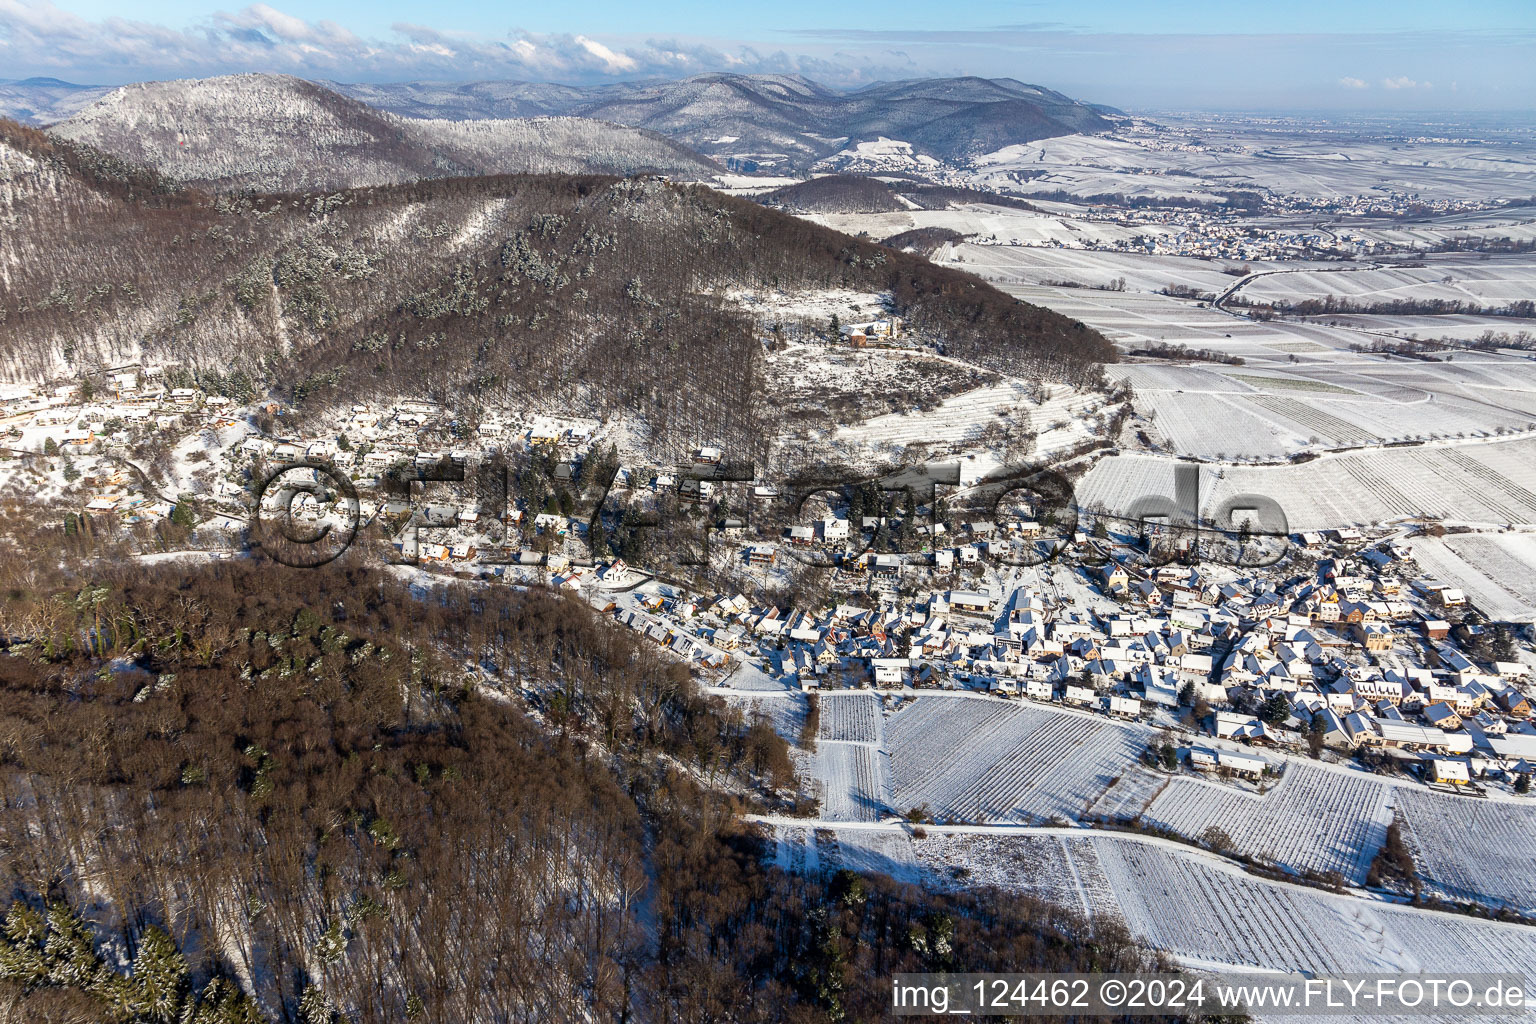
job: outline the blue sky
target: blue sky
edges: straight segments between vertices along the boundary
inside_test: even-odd
[[[1495,0],[1457,4],[1419,0],[1296,0],[1267,4],[1079,0],[1072,2],[788,0],[748,5],[691,0],[662,4],[591,0],[576,4],[484,4],[461,0],[320,0],[299,5],[280,0],[238,7],[205,1],[0,0],[0,79],[40,75],[101,83],[255,70],[352,81],[513,79],[588,82],[723,70],[797,72],[837,85],[928,75],[971,74],[1020,78],[1086,99],[1134,109],[1532,110],[1536,104],[1536,0]]]

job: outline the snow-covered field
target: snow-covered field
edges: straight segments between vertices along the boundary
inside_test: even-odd
[[[1157,125],[1133,124],[1105,136],[1073,135],[1010,146],[977,159],[977,182],[1024,192],[1064,191],[1084,195],[1115,193],[1136,196],[1190,196],[1211,199],[1228,189],[1257,188],[1310,197],[1329,198],[1363,194],[1373,187],[1417,194],[1427,199],[1482,200],[1536,194],[1536,163],[1527,146],[1447,141],[1408,143],[1396,138],[1371,139],[1369,129],[1354,135],[1331,132],[1323,136],[1279,125],[1256,128],[1253,124],[1159,115]]]
[[[814,764],[815,778],[821,797],[821,816],[827,820],[842,821],[877,821],[892,813],[889,757],[874,744],[826,741],[818,741]]]
[[[1138,766],[1129,769],[1119,778],[1093,803],[1088,812],[1088,817],[1115,822],[1132,821],[1140,817],[1145,809],[1172,781],[1172,777],[1147,770]]]
[[[1209,514],[1228,498],[1244,494],[1267,495],[1281,506],[1291,531],[1334,528],[1345,525],[1389,522],[1407,517],[1438,516],[1450,521],[1498,524],[1536,524],[1536,495],[1524,483],[1536,480],[1536,439],[1522,438],[1517,440],[1440,444],[1325,455],[1308,462],[1293,465],[1201,467],[1202,508]],[[1121,512],[1141,496],[1173,495],[1173,458],[1123,454],[1100,459],[1076,485],[1079,504]]]
[[[1476,607],[1491,618],[1530,621],[1536,618],[1536,535],[1520,533],[1451,535],[1441,539],[1421,538],[1414,542],[1414,558],[1428,573],[1446,584],[1463,589]]]
[[[894,805],[900,812],[926,804],[935,821],[1043,823],[1056,818],[1077,819],[1090,803],[1135,761],[1145,740],[1140,730],[1116,726],[1093,718],[998,702],[954,697],[920,697],[897,712],[886,723]]]
[[[1230,864],[1169,843],[1128,836],[1043,832],[1020,835],[937,835],[914,841],[918,859],[938,883],[948,883],[956,866],[967,870],[969,883],[992,884],[1086,912],[1099,919],[1124,921],[1132,933],[1189,965],[1208,968],[1224,966],[1319,973],[1425,971],[1510,971],[1536,979],[1536,929],[1386,904],[1255,878]]]
[[[1254,276],[1240,291],[1244,297],[1254,301],[1297,301],[1334,295],[1362,305],[1400,300],[1442,300],[1474,304],[1500,306],[1536,295],[1536,256],[1526,255],[1499,256],[1482,259],[1475,255],[1460,254],[1412,261],[1416,264],[1359,270],[1348,273],[1298,271]]]
[[[819,697],[819,721],[818,740],[879,744],[883,743],[883,721],[879,695],[866,691],[826,692]]]
[[[1143,820],[1198,840],[1209,826],[1219,828],[1231,838],[1235,850],[1296,871],[1337,872],[1354,884],[1363,882],[1370,863],[1382,843],[1391,820],[1390,801],[1392,788],[1363,773],[1329,769],[1301,762],[1292,762],[1282,779],[1263,795],[1248,794],[1216,783],[1177,778],[1144,810]]]
[[[1451,797],[1406,787],[1397,792],[1397,809],[1419,873],[1432,889],[1448,899],[1508,904],[1530,914],[1536,907],[1536,808],[1526,803]]]

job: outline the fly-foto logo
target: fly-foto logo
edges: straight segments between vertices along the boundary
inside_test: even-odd
[[[1232,493],[1204,511],[1201,466],[1181,461],[1172,467],[1173,493],[1143,495],[1123,503],[1123,512],[1082,506],[1072,479],[1051,466],[1005,467],[963,485],[960,464],[928,464],[873,477],[849,472],[803,473],[779,487],[762,484],[751,463],[686,466],[657,476],[677,498],[631,518],[609,500],[617,474],[585,482],[569,510],[534,517],[540,530],[559,534],[573,565],[605,560],[608,552],[591,548],[592,538],[608,536],[603,517],[633,533],[666,532],[678,564],[706,564],[727,531],[802,523],[846,505],[853,493],[873,494],[874,515],[862,516],[839,544],[822,537],[786,545],[787,555],[804,565],[829,568],[853,564],[872,554],[917,555],[936,547],[942,509],[961,502],[973,517],[995,523],[1027,516],[1037,533],[988,547],[989,561],[1023,568],[1067,559],[1089,566],[1107,563],[1106,540],[1117,545],[1116,558],[1153,564],[1210,562],[1251,569],[1280,562],[1289,549],[1289,526],[1283,508],[1269,495]],[[306,460],[273,469],[256,484],[251,542],[272,559],[297,567],[316,567],[334,560],[356,540],[362,521],[359,495],[344,471],[323,460]],[[404,463],[383,474],[383,493],[400,526],[397,537],[402,562],[419,563],[422,550],[439,548],[429,538],[448,535],[462,524],[429,500],[446,484],[460,502],[467,487],[476,531],[498,534],[475,554],[483,565],[517,561],[506,524],[518,515],[511,500],[511,471],[504,461],[494,458],[473,464],[446,460],[423,467]],[[585,526],[567,537],[561,523]],[[905,518],[908,529],[892,529]]]

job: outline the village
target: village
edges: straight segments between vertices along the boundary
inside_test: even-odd
[[[624,466],[597,422],[487,415],[470,427],[428,401],[350,407],[325,431],[283,433],[280,410],[164,383],[164,374],[136,367],[112,370],[104,395],[65,386],[12,389],[0,396],[6,487],[30,478],[75,524],[140,529],[168,519],[196,527],[201,545],[222,534],[230,552],[251,515],[253,483],[294,469],[310,484],[337,473],[357,488],[355,507],[334,487],[283,493],[282,512],[317,523],[353,517],[388,538],[395,559],[415,573],[564,590],[689,663],[720,692],[872,690],[898,696],[936,689],[1041,704],[1164,729],[1181,738],[1186,767],[1244,778],[1275,770],[1261,750],[1360,761],[1377,771],[1408,774],[1431,786],[1469,792],[1526,792],[1536,758],[1536,728],[1532,728],[1530,623],[1487,622],[1461,591],[1426,576],[1412,560],[1414,537],[1439,528],[1430,521],[1294,534],[1275,564],[1248,569],[1163,550],[1159,526],[1084,513],[1069,530],[1029,502],[996,505],[996,519],[977,518],[957,493],[940,515],[934,497],[881,511],[855,505],[835,487],[793,506],[772,482],[732,477],[728,454],[706,446],[675,468]],[[698,559],[678,559],[677,549],[634,545],[636,512],[679,518],[706,549]],[[534,485],[487,495],[469,485],[482,465],[508,452],[538,468]],[[147,434],[165,441],[160,461],[174,483],[157,490],[131,460]],[[802,608],[770,600],[807,575],[821,584]],[[844,330],[889,344],[899,328],[878,322]]]

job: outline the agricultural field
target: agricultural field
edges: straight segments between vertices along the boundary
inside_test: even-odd
[[[1320,973],[1456,970],[1513,971],[1536,979],[1536,929],[1391,906],[1250,877],[1233,866],[1166,847],[1106,837],[1091,838],[1118,900],[1120,913],[1130,930],[1186,962],[1239,965]]]
[[[889,758],[884,752],[869,744],[826,741],[819,741],[814,757],[814,778],[821,800],[821,818],[831,821],[872,822],[892,814]]]
[[[847,828],[833,828],[835,841],[829,850],[824,848],[822,859],[823,869],[832,871],[845,869],[863,873],[877,872],[885,874],[897,880],[917,884],[921,879],[922,870],[913,847],[913,841],[905,831]]]
[[[1266,409],[1246,404],[1244,397],[1210,393],[1186,393],[1162,391],[1143,391],[1138,394],[1138,405],[1149,411],[1155,433],[1166,439],[1170,452],[1220,460],[1231,458],[1281,458],[1306,445],[1306,434],[1294,425],[1266,414]]]
[[[1130,769],[1110,785],[1089,808],[1087,817],[1115,822],[1129,822],[1138,819],[1148,805],[1167,788],[1171,780],[1170,776],[1147,770],[1138,766]]]
[[[1373,941],[1371,933],[1386,932],[1369,903],[1355,899],[1331,899],[1310,889],[1255,879],[1228,864],[1154,844],[1096,837],[1092,840],[1116,898],[1120,915],[1132,933],[1181,957],[1211,963],[1254,966],[1269,969],[1329,972],[1403,970],[1407,964],[1391,942]]]
[[[1465,591],[1469,599],[1483,614],[1495,619],[1529,621],[1536,619],[1536,535],[1520,533],[1459,534],[1437,539],[1427,537],[1416,539],[1413,546],[1414,559],[1426,572],[1442,582]]]
[[[1201,473],[1202,508],[1209,515],[1229,496],[1255,493],[1273,498],[1284,510],[1290,531],[1334,528],[1342,525],[1382,523],[1423,515],[1443,517],[1446,521],[1500,525],[1536,525],[1536,495],[1519,481],[1536,480],[1536,439],[1435,443],[1418,446],[1323,455],[1311,461],[1292,465],[1203,467]],[[1173,458],[1124,454],[1100,459],[1076,484],[1079,505],[1123,512],[1132,501],[1147,495],[1173,495]]]
[[[822,693],[818,698],[819,716],[818,740],[872,744],[879,745],[883,740],[883,721],[879,695],[868,691],[838,692]]]
[[[1092,917],[1103,908],[1115,908],[1115,896],[1099,863],[1094,845],[1075,840],[1066,832],[1006,833],[953,832],[929,828],[924,838],[911,840],[916,856],[933,884],[941,887],[992,886],[1030,896]]]
[[[1085,221],[1069,213],[1033,212],[1019,208],[978,202],[957,204],[954,208],[945,210],[915,210],[875,213],[806,215],[806,219],[855,236],[865,231],[872,238],[886,238],[912,229],[935,227],[957,231],[962,235],[992,239],[1004,244],[1017,239],[1021,246],[1055,246],[1109,245],[1128,241],[1137,234],[1161,235],[1174,233],[1176,228],[1160,225],[1129,226],[1106,221]]]
[[[1402,300],[1422,301],[1436,300],[1500,306],[1536,295],[1536,258],[1528,254],[1498,255],[1482,258],[1474,254],[1434,254],[1414,258],[1411,264],[1370,269],[1355,269],[1348,272],[1293,270],[1277,273],[1253,275],[1239,292],[1249,301],[1296,301],[1333,295],[1361,305]]]
[[[915,843],[916,855],[935,884],[956,885],[954,868],[964,868],[966,884],[988,884],[1089,913],[1092,918],[1123,923],[1135,935],[1187,965],[1209,969],[1224,966],[1318,973],[1448,971],[1514,972],[1536,981],[1536,929],[1380,903],[1247,875],[1236,866],[1168,842],[1125,835],[1040,832],[1025,834],[942,834],[937,828]]]
[[[1528,914],[1536,910],[1536,805],[1452,797],[1407,787],[1398,792],[1397,811],[1420,875],[1435,892],[1451,900],[1509,905]]]
[[[1427,199],[1494,200],[1536,194],[1536,170],[1527,147],[1499,142],[1406,144],[1400,139],[1373,138],[1377,125],[1351,126],[1349,138],[1336,135],[1337,121],[1326,136],[1289,126],[1234,123],[1216,115],[1163,116],[1156,126],[1135,122],[1121,126],[1111,135],[1073,135],[1011,146],[977,158],[973,174],[978,184],[1020,192],[1068,192],[1086,196],[1115,192],[1131,196],[1179,196],[1211,199],[1230,189],[1258,188],[1282,194],[1319,198],[1357,195],[1370,186],[1415,194]],[[1500,225],[1529,218],[1519,210],[1479,211],[1449,219],[1446,230],[1515,233]],[[1433,228],[1403,227],[1400,220],[1369,220],[1358,230],[1423,231],[1425,240],[1435,237]],[[1196,141],[1199,145],[1170,147],[1171,137]]]
[[[1090,438],[1101,427],[1103,396],[1077,392],[1060,385],[1049,387],[1044,401],[1035,401],[1032,387],[1015,380],[974,389],[947,399],[928,409],[889,414],[839,428],[832,437],[833,443],[853,451],[872,453],[878,458],[900,457],[918,448],[937,454],[943,451],[985,451],[992,455],[984,469],[997,464],[1002,441],[998,434],[1008,422],[1017,422],[1036,432],[1035,452],[1065,449]]]
[[[1057,818],[1075,820],[1098,794],[1135,762],[1145,742],[1144,730],[1113,725],[1089,717],[966,698],[922,697],[902,709],[885,723],[891,759],[892,798],[899,811],[926,805],[935,822],[1045,823]]]
[[[959,257],[969,271],[996,284],[1064,287],[1062,282],[1089,289],[1109,289],[1153,293],[1172,287],[1216,294],[1234,283],[1236,278],[1223,271],[1243,266],[1241,261],[1204,259],[1029,246],[958,244],[950,250],[952,258]]]
[[[1274,863],[1295,872],[1338,873],[1351,882],[1361,884],[1391,822],[1391,788],[1362,773],[1327,769],[1303,762],[1292,762],[1280,782],[1264,795],[1253,795],[1210,782],[1184,778],[1175,779],[1146,809],[1141,820],[1199,840],[1210,826],[1219,828],[1231,838],[1234,851]]]

